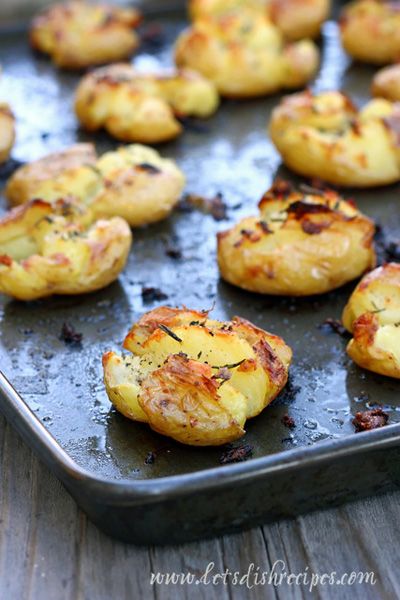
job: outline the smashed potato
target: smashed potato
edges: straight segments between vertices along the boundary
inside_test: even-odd
[[[372,85],[372,95],[376,97],[384,98],[390,101],[395,102],[400,101],[400,64],[387,66],[377,72],[373,78]]]
[[[175,48],[175,59],[178,66],[192,68],[201,73],[215,84],[221,95],[240,98],[253,97],[274,93],[282,89],[290,89],[304,86],[314,75],[318,66],[318,51],[313,41],[307,40],[291,44],[285,44],[279,29],[263,16],[248,10],[242,10],[217,17],[204,17],[194,22],[192,26],[178,36]]]
[[[4,103],[0,103],[0,164],[6,161],[9,156],[15,140],[15,119],[13,114],[8,104]]]
[[[98,191],[101,180],[95,168],[97,157],[95,147],[89,143],[80,143],[72,146],[63,151],[49,154],[40,159],[26,164],[17,169],[7,182],[4,193],[11,205],[19,205],[32,199],[39,198],[46,201],[72,196],[86,201]]]
[[[361,367],[380,374],[400,379],[400,263],[388,263],[367,274],[358,285],[351,296],[344,310],[342,318],[343,324],[354,336],[347,346],[347,353]]]
[[[46,9],[33,20],[30,32],[30,40],[33,47],[38,50],[49,55],[58,67],[72,69],[80,69],[90,66],[108,63],[128,58],[138,46],[138,38],[133,28],[137,26],[141,20],[138,11],[132,8],[122,8],[105,5],[95,5],[75,0],[53,5]]]
[[[277,182],[264,196],[259,204],[260,214],[256,217],[245,218],[229,230],[218,234],[218,260],[221,276],[227,281],[244,289],[264,294],[302,296],[324,293],[339,287],[361,275],[367,270],[375,266],[375,254],[373,246],[374,226],[373,222],[357,210],[354,205],[344,200],[335,192],[328,190],[323,192],[311,189],[305,192],[296,191],[286,182]]]
[[[158,74],[144,74],[136,70],[132,65],[119,63],[98,69],[83,77],[76,91],[75,104],[75,111],[83,127],[89,131],[94,131],[104,128],[117,139],[128,142],[157,143],[172,139],[178,136],[183,130],[181,123],[177,120],[177,116],[192,116],[204,118],[214,113],[218,107],[219,99],[214,85],[199,74],[186,69]]]
[[[400,3],[377,0],[356,0],[345,7],[340,18],[341,37],[344,48],[353,58],[368,63],[382,65],[397,61],[400,56]]]
[[[330,0],[191,0],[189,4],[189,11],[191,18],[195,20],[205,17],[218,17],[234,10],[251,10],[268,17],[280,30],[286,39],[295,40],[318,37],[321,25],[328,15],[330,7]]]
[[[271,139],[280,153],[285,164],[294,171],[304,176],[320,178],[335,185],[359,187],[363,188],[393,183],[400,180],[400,148],[399,144],[400,118],[400,105],[394,104],[382,99],[375,99],[371,101],[359,111],[345,95],[339,92],[326,92],[314,96],[309,90],[283,98],[278,107],[273,110],[269,128]]]
[[[132,227],[146,225],[165,218],[172,210],[178,201],[185,183],[185,177],[172,160],[162,158],[157,151],[142,145],[129,145],[104,154],[98,158],[93,144],[77,144],[64,151],[51,154],[17,169],[6,185],[5,194],[12,205],[20,204],[36,198],[50,202],[68,196],[79,199],[90,209],[96,218],[119,216],[125,218]]]
[[[132,237],[129,225],[122,219],[117,217],[110,220],[99,220],[92,224],[92,216],[78,203],[59,201],[52,204],[39,200],[33,200],[25,204],[14,208],[0,220],[0,292],[20,300],[32,300],[56,294],[79,294],[94,291],[106,286],[116,279],[125,265],[131,245]]]
[[[91,207],[95,215],[103,217],[119,216],[125,218],[132,227],[146,225],[163,219],[169,215],[180,198],[185,182],[185,177],[172,160],[162,158],[157,151],[142,145],[130,145],[102,155],[95,165],[103,178],[103,187],[91,203]]]
[[[201,312],[161,307],[148,312],[134,325],[124,341],[124,347],[132,353],[124,356],[108,351],[103,357],[104,379],[108,396],[118,411],[130,419],[148,423],[151,428],[182,443],[193,445],[220,445],[239,438],[245,433],[244,427],[246,419],[256,416],[277,396],[286,383],[292,352],[281,338],[259,329],[246,320],[235,316],[229,323],[209,319],[207,311]]]

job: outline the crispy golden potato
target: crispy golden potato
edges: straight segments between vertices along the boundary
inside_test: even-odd
[[[340,20],[340,24],[342,43],[346,51],[354,58],[361,61],[374,64],[382,65],[397,61],[400,57],[400,2],[389,2],[378,0],[357,0],[348,4],[343,10]]]
[[[177,204],[185,184],[185,178],[183,174],[172,160],[162,158],[157,151],[142,145],[132,145],[120,148],[116,151],[103,154],[95,164],[103,179],[103,187],[91,203],[91,207],[95,215],[102,217],[120,216],[126,219],[132,227],[146,225],[166,218]]]
[[[11,205],[21,204],[36,198],[49,202],[69,196],[78,199],[90,208],[95,218],[103,218],[118,216],[125,218],[132,227],[146,225],[165,218],[172,210],[178,201],[185,183],[185,177],[172,160],[164,159],[154,149],[140,145],[125,146],[115,151],[105,153],[98,159],[93,144],[78,144],[60,152],[50,154],[38,160],[20,167],[10,178],[5,189],[5,194]]]
[[[8,104],[4,103],[0,103],[0,164],[6,161],[9,156],[15,140],[15,119],[13,114]]]
[[[72,0],[72,1],[53,5],[46,9],[32,21],[30,33],[30,40],[33,47],[38,50],[49,55],[53,61],[58,67],[72,69],[80,69],[90,66],[108,63],[128,58],[138,46],[138,38],[133,28],[137,26],[141,19],[137,10],[132,8],[122,8],[105,5],[97,5]]]
[[[347,350],[348,354],[359,366],[377,373],[400,379],[400,263],[388,263],[367,274],[358,285],[351,296],[344,310],[342,318],[343,324],[353,335],[353,339],[348,343]]]
[[[359,112],[344,94],[337,92],[328,92],[314,96],[309,90],[283,98],[278,107],[273,110],[269,128],[271,139],[280,153],[285,164],[294,171],[304,176],[320,178],[332,184],[364,188],[393,183],[400,180],[400,149],[399,140],[400,116],[400,106],[379,98],[371,101]]]
[[[95,168],[97,159],[95,147],[89,143],[81,143],[72,146],[62,151],[49,154],[38,160],[28,163],[17,169],[7,182],[5,189],[5,195],[11,205],[19,205],[36,198],[47,201],[72,196],[86,201],[97,193],[101,185],[101,177]]]
[[[274,24],[278,27],[286,39],[293,40],[298,40],[306,38],[314,38],[319,35],[321,26],[328,16],[330,7],[330,0],[191,0],[189,4],[189,12],[193,21],[206,17],[217,17],[233,11],[251,10],[258,14],[269,17]]]
[[[284,182],[277,182],[264,196],[259,204],[260,214],[256,217],[245,218],[229,230],[218,234],[218,260],[221,276],[227,281],[244,289],[264,294],[302,296],[325,293],[355,279],[374,266],[376,260],[373,246],[374,226],[373,222],[357,210],[354,205],[344,200],[336,193],[331,190],[303,192],[296,191]]]
[[[59,201],[52,204],[39,200],[34,200],[13,209],[0,220],[0,292],[20,300],[32,300],[56,294],[81,294],[101,289],[116,279],[126,263],[132,240],[131,232],[128,224],[119,217],[109,220],[99,220],[92,224],[92,215],[78,203]]]
[[[373,78],[372,85],[372,95],[376,97],[384,98],[390,101],[395,102],[400,101],[400,64],[392,65],[383,68],[378,71]]]
[[[283,34],[286,39],[293,40],[297,40],[307,38],[315,38],[319,36],[322,24],[328,18],[330,10],[330,0],[269,0],[269,11],[270,17]]]
[[[241,98],[261,96],[274,93],[282,89],[290,89],[304,86],[314,75],[318,66],[318,50],[312,41],[308,40],[286,45],[278,28],[262,15],[248,10],[242,10],[217,17],[204,17],[198,20],[178,37],[175,48],[175,59],[178,66],[193,68],[215,83],[220,95]]]
[[[89,131],[94,131],[104,128],[115,138],[126,142],[158,143],[175,138],[182,132],[182,126],[176,117],[183,116],[207,117],[214,113],[218,107],[219,101],[218,94],[214,85],[199,74],[189,70],[181,70],[156,74],[144,74],[136,70],[132,65],[119,63],[98,69],[84,76],[77,88],[75,100],[75,111],[83,127]]]
[[[192,445],[221,445],[243,436],[246,419],[256,416],[276,397],[286,384],[292,352],[280,337],[272,335],[237,317],[228,322],[220,322],[208,318],[208,312],[160,307],[146,314],[134,325],[124,341],[124,346],[132,354],[123,356],[110,351],[103,356],[104,379],[108,396],[118,411],[130,419],[149,423],[151,428],[180,442]]]

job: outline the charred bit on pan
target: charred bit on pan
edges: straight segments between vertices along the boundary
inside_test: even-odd
[[[197,209],[212,216],[215,221],[221,221],[227,219],[227,207],[223,199],[223,193],[217,192],[214,197],[208,198],[195,194],[186,194],[181,201],[179,208],[182,212],[190,212],[190,210]]]
[[[287,414],[286,414],[282,417],[281,421],[284,426],[290,429],[292,429],[296,427],[295,421],[293,417],[292,417]]]
[[[144,462],[146,465],[150,465],[154,463],[156,458],[156,453],[153,451],[149,451],[144,461]]]
[[[143,286],[141,292],[142,299],[144,303],[151,303],[157,301],[162,301],[168,299],[168,295],[158,288],[149,286],[149,287]]]
[[[389,415],[384,411],[380,408],[376,408],[371,410],[361,412],[357,412],[355,416],[352,421],[356,432],[360,432],[374,429],[382,427],[387,425],[389,419]]]
[[[165,34],[162,27],[161,23],[151,23],[141,31],[141,41],[142,45],[149,49],[154,50],[160,49],[164,46],[165,42]]]
[[[322,324],[318,325],[319,329],[323,329],[328,330],[337,334],[343,337],[349,337],[349,334],[350,335],[342,324],[339,320],[328,317],[324,320]]]
[[[68,323],[64,322],[61,329],[60,340],[64,341],[67,345],[68,344],[76,346],[81,345],[83,337],[83,333],[78,333],[72,325]]]
[[[185,128],[186,129],[193,131],[197,133],[209,133],[210,129],[208,125],[201,120],[185,115],[175,114],[176,117]]]
[[[170,245],[168,245],[165,250],[165,254],[171,258],[175,260],[180,260],[182,257],[182,251],[178,248],[174,246]]]
[[[243,444],[243,445],[232,447],[222,453],[219,460],[220,464],[224,465],[226,464],[245,461],[252,456],[253,452],[253,446],[249,444]]]
[[[388,256],[391,260],[400,261],[400,241],[391,241],[386,245],[385,249]]]

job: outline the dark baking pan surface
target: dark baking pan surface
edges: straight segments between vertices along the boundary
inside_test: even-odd
[[[281,98],[277,97],[244,102],[224,101],[218,113],[205,123],[188,119],[183,137],[159,149],[164,155],[174,157],[187,175],[187,191],[209,197],[221,192],[227,205],[228,220],[217,222],[208,213],[178,211],[164,223],[134,232],[134,243],[127,269],[117,282],[99,293],[78,297],[60,297],[25,304],[2,299],[0,306],[0,366],[18,394],[14,393],[1,379],[2,408],[28,440],[50,464],[92,518],[108,532],[130,540],[163,542],[189,539],[320,506],[345,498],[385,489],[397,483],[389,465],[373,464],[374,448],[395,447],[400,440],[400,382],[358,369],[345,355],[346,340],[323,323],[328,318],[338,319],[354,284],[323,296],[304,299],[265,297],[241,291],[219,280],[215,251],[215,234],[243,216],[255,212],[258,200],[277,175],[292,179],[266,136],[266,126],[271,110]],[[133,322],[144,312],[162,303],[200,309],[214,307],[213,316],[223,319],[237,314],[274,333],[281,334],[295,352],[289,383],[277,400],[258,417],[247,423],[247,434],[241,442],[253,446],[253,458],[240,465],[219,466],[223,448],[189,448],[153,433],[147,426],[128,421],[111,408],[102,383],[101,355],[105,350],[118,347]],[[103,133],[92,137],[80,132],[71,105],[78,74],[57,72],[48,60],[30,52],[24,32],[3,32],[0,41],[0,62],[4,69],[0,93],[12,106],[18,118],[18,138],[11,162],[1,169],[2,183],[16,165],[78,141],[94,141],[100,153],[119,145]],[[351,64],[340,49],[336,25],[330,21],[324,27],[322,67],[313,87],[318,90],[343,88],[359,103],[366,101],[373,69]],[[381,189],[348,193],[365,213],[376,220],[381,227],[380,244],[400,237],[399,185]],[[146,40],[136,60],[143,66],[171,62],[171,42],[185,24],[182,15],[155,16],[144,27]],[[213,526],[205,522],[204,494],[211,493],[215,486],[231,486],[230,497],[245,505],[240,489],[245,480],[247,485],[268,481],[268,497],[280,497],[280,510],[263,497],[263,509],[251,504],[236,515],[220,516],[219,499],[211,494]],[[355,434],[351,419],[355,413],[378,405],[388,412],[391,425],[378,432]],[[178,532],[168,512],[168,502],[198,493],[200,499],[194,513],[185,515],[187,527]],[[333,470],[346,458],[346,478],[331,474],[324,485],[316,479],[311,465],[330,460]],[[283,484],[278,494],[277,472],[287,467],[302,486],[303,499],[294,501],[299,490]],[[60,339],[63,323],[70,324],[83,335],[81,344],[71,345]],[[157,287],[168,297],[163,301],[146,302],[142,296],[142,288]],[[131,501],[138,511],[117,516],[104,507],[123,502],[126,507]],[[127,525],[137,514],[153,519],[153,526]],[[297,426],[288,430],[280,420],[288,413]],[[368,462],[368,477],[360,482],[361,459]],[[319,485],[325,491],[317,503],[312,499]],[[95,488],[98,495],[96,510],[89,497]],[[147,502],[159,507],[159,511],[146,513]],[[33,413],[27,411],[19,395]]]

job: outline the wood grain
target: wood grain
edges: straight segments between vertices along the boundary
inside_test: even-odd
[[[0,417],[1,470],[0,475],[0,599],[47,600],[198,600],[301,600],[306,599],[337,600],[392,600],[400,597],[399,545],[400,533],[400,492],[351,504],[334,510],[319,512],[223,538],[170,548],[140,548],[115,541],[107,537],[91,524],[56,479],[38,461],[7,423]],[[305,586],[261,586],[248,589],[243,585],[150,585],[150,572],[193,572],[199,577],[211,561],[215,563],[214,572],[235,571],[246,573],[250,562],[268,572],[276,561],[284,561],[288,572],[299,573],[307,569],[319,573],[335,571],[339,574],[353,571],[374,571],[378,580],[376,585],[320,586],[310,592]]]

